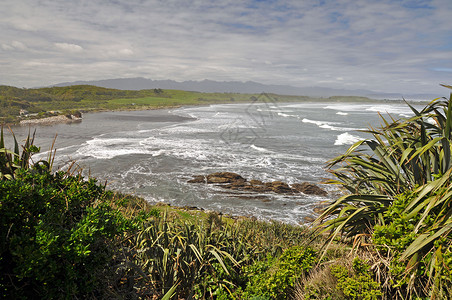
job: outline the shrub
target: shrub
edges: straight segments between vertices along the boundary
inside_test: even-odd
[[[384,213],[396,196],[402,193],[430,183],[443,177],[447,178],[452,169],[451,145],[452,129],[452,94],[450,99],[435,99],[420,112],[410,106],[414,114],[412,118],[397,120],[391,118],[392,122],[382,118],[384,126],[378,129],[371,128],[367,132],[373,135],[373,139],[362,140],[351,146],[346,153],[330,161],[329,165],[330,171],[337,179],[329,182],[339,185],[349,193],[330,204],[319,218],[318,222],[328,220],[321,225],[327,230],[331,230],[332,238],[340,234],[353,239],[356,235],[370,234],[374,224],[385,224]]]
[[[101,283],[112,271],[109,265],[114,261],[115,249],[113,245],[116,236],[124,233],[130,225],[119,213],[103,203],[104,189],[93,178],[86,181],[77,176],[68,176],[62,173],[51,174],[47,172],[40,174],[22,168],[15,176],[15,180],[0,181],[0,245],[1,295],[5,298],[27,298],[31,297],[50,298],[72,298],[98,294],[103,287]]]
[[[243,294],[243,298],[248,299],[287,299],[292,292],[296,281],[304,274],[305,274],[313,267],[317,260],[316,252],[312,248],[306,247],[295,246],[288,249],[277,259],[270,257],[263,261],[258,262],[249,267],[245,268],[245,273],[248,274],[249,282]]]
[[[443,235],[419,248],[415,256],[409,260],[404,255],[415,246],[417,247],[416,241],[422,240],[423,235],[429,237],[435,234],[429,233],[430,228],[438,226],[437,220],[447,218],[446,211],[441,207],[435,206],[424,219],[422,218],[425,208],[419,210],[416,214],[412,214],[407,209],[418,197],[420,193],[415,190],[399,195],[385,213],[388,223],[374,226],[373,241],[380,253],[385,256],[391,258],[389,267],[394,291],[407,298],[411,296],[423,297],[432,296],[434,292],[437,296],[445,293],[452,288],[452,254],[450,248],[451,233],[444,230]],[[434,198],[440,198],[444,191],[444,187],[429,195],[425,195],[425,199]],[[416,231],[418,225],[421,229]]]
[[[367,130],[374,138],[360,141],[348,149],[346,153],[332,160],[329,165],[331,172],[338,179],[330,182],[341,185],[349,193],[335,201],[331,202],[319,218],[319,228],[330,233],[329,238],[330,244],[336,236],[356,241],[373,242],[369,239],[375,229],[374,240],[381,254],[392,252],[391,272],[395,274],[397,284],[404,286],[405,291],[399,293],[410,296],[415,295],[437,297],[451,291],[450,268],[452,241],[452,184],[450,178],[452,178],[452,93],[449,99],[435,99],[420,111],[410,106],[415,117],[399,120],[391,118],[391,122],[383,118],[383,128]]]
[[[331,267],[331,273],[337,280],[337,289],[342,292],[346,299],[354,299],[358,300],[363,299],[380,299],[382,295],[380,288],[380,284],[373,280],[368,265],[358,258],[353,259],[352,272],[350,272],[346,267],[338,265]]]

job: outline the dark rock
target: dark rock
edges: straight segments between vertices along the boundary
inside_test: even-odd
[[[299,183],[293,184],[292,183],[291,188],[299,192],[301,192],[305,194],[312,195],[326,196],[328,193],[323,189],[314,184],[306,182],[300,184]]]
[[[264,193],[272,191],[272,189],[264,185],[248,185],[243,187],[244,189],[249,191],[261,193]]]
[[[281,181],[274,181],[269,183],[273,186],[285,186],[289,187],[287,184]]]
[[[252,185],[264,185],[264,184],[263,182],[259,180],[253,180],[255,179],[251,180],[248,182]]]
[[[294,191],[289,186],[289,185],[283,182],[279,181],[275,181],[270,183],[272,185],[268,186],[272,189],[271,190],[277,193],[284,194],[292,194]]]
[[[216,172],[218,173],[213,173],[206,176],[204,175],[196,175],[192,177],[194,178],[186,182],[191,183],[209,183],[207,184],[217,183],[221,184],[226,183],[237,183],[244,182],[247,180],[235,173],[227,172]]]
[[[292,194],[300,192],[304,194],[326,196],[327,192],[321,188],[314,184],[308,183],[294,184],[290,186],[286,183],[281,181],[265,182],[258,180],[252,180],[248,181],[237,173],[227,172],[218,172],[207,175],[201,175],[193,176],[193,179],[189,180],[188,183],[198,183],[217,184],[221,187],[226,189],[259,193],[263,193],[274,192],[280,194]]]
[[[218,173],[213,173],[206,176],[207,179],[207,183],[226,183],[241,182],[245,182],[246,180],[241,176],[235,173],[229,172],[216,172]]]
[[[202,175],[197,175],[192,177],[194,177],[194,178],[190,180],[186,181],[189,183],[206,183],[206,176]]]

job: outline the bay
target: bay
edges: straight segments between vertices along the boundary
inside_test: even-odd
[[[269,97],[251,103],[185,107],[175,109],[89,113],[83,115],[83,121],[79,123],[32,127],[17,127],[13,129],[19,140],[23,140],[29,131],[36,131],[36,145],[41,146],[42,152],[34,157],[35,160],[45,158],[55,136],[57,135],[55,146],[57,150],[54,169],[63,169],[74,161],[85,173],[107,182],[108,189],[139,195],[152,203],[163,202],[179,206],[194,206],[227,214],[251,216],[267,220],[272,219],[294,224],[303,222],[304,218],[313,214],[313,209],[321,202],[338,196],[337,187],[319,184],[325,179],[329,176],[325,169],[328,160],[343,153],[353,142],[370,136],[360,131],[370,126],[379,127],[381,122],[378,113],[391,113],[392,117],[399,118],[411,115],[410,110],[405,104],[378,102],[372,103],[326,102],[280,103]],[[192,176],[224,171],[237,173],[246,178],[264,181],[282,181],[288,183],[310,182],[320,185],[330,192],[328,196],[264,194],[257,198],[252,195],[238,195],[213,185],[186,183]]]

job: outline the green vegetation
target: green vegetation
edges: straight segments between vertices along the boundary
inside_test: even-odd
[[[358,258],[354,258],[351,271],[344,266],[338,265],[330,267],[331,273],[337,281],[337,286],[336,284],[337,291],[343,295],[345,299],[380,299],[382,295],[379,284],[373,280],[369,271],[369,266]]]
[[[0,86],[0,122],[13,123],[19,122],[18,116],[38,118],[53,115],[49,112],[55,112],[59,114],[67,114],[71,111],[80,110],[85,111],[131,109],[135,110],[141,109],[171,107],[185,105],[201,105],[219,103],[227,103],[250,102],[259,99],[260,95],[231,93],[204,93],[187,91],[154,89],[144,90],[118,90],[86,85],[77,85],[79,86],[58,87],[29,89],[24,89],[8,86]],[[275,102],[290,102],[313,101],[320,100],[302,96],[289,96],[269,94]],[[321,101],[370,101],[370,99],[362,97],[330,97]]]
[[[388,297],[411,298],[416,297],[443,298],[452,292],[452,275],[450,271],[452,266],[452,186],[451,182],[452,94],[450,99],[435,99],[420,112],[411,107],[415,116],[407,119],[387,121],[383,119],[384,125],[381,129],[369,129],[374,139],[361,141],[352,146],[346,153],[330,162],[331,173],[338,179],[331,182],[340,185],[349,193],[329,205],[319,219],[324,221],[321,225],[324,231],[329,233],[330,244],[335,238],[352,241],[356,247],[360,245],[372,246],[376,254],[387,259],[381,261],[385,265],[387,277],[385,281]]]
[[[302,276],[307,274],[310,269],[314,267],[318,257],[315,250],[309,247],[294,246],[284,251],[278,259],[268,255],[266,260],[259,261],[249,267],[244,268],[249,280],[248,284],[242,296],[245,299],[255,299],[257,296],[260,299],[288,299],[293,292],[294,285]]]
[[[317,270],[317,272],[312,272],[310,278],[304,281],[303,285],[299,285],[297,299],[329,299],[333,300],[342,299],[376,299],[382,299],[383,294],[381,290],[380,283],[374,280],[373,272],[370,269],[370,267],[362,258],[356,257],[353,259],[343,259],[331,261],[332,265]]]
[[[412,107],[415,116],[407,119],[384,119],[382,128],[368,130],[374,138],[356,143],[346,153],[329,162],[330,171],[337,178],[330,183],[341,185],[346,195],[328,204],[320,217],[316,228],[299,227],[275,222],[260,222],[247,219],[230,219],[212,212],[189,211],[163,206],[151,206],[141,198],[109,192],[93,178],[85,178],[70,168],[64,172],[52,170],[53,153],[44,161],[33,162],[33,154],[40,151],[30,136],[22,146],[14,140],[13,150],[6,149],[1,130],[0,141],[0,289],[2,298],[13,299],[43,298],[86,299],[387,299],[447,299],[452,291],[452,186],[451,179],[452,95],[449,99],[435,99],[419,112]],[[170,91],[156,91],[153,100],[161,102]],[[195,94],[171,90],[186,102]],[[125,104],[135,98],[125,97],[106,100]]]
[[[140,198],[112,193],[94,179],[84,177],[69,170],[65,172],[52,172],[52,155],[45,161],[31,163],[33,154],[39,151],[30,137],[23,147],[16,146],[16,151],[6,150],[1,136],[0,160],[3,175],[0,180],[0,271],[0,290],[2,298],[16,299],[41,298],[49,299],[58,298],[72,299],[77,298],[123,298],[128,299],[173,297],[199,299],[216,298],[220,299],[241,298],[267,292],[271,295],[288,295],[299,277],[313,267],[318,253],[303,244],[309,239],[310,232],[303,228],[276,223],[226,219],[215,213],[187,212],[165,207],[152,207]],[[262,263],[269,265],[265,274],[251,273]],[[281,291],[277,290],[282,282],[288,287]],[[258,279],[261,275],[265,280],[265,286]]]

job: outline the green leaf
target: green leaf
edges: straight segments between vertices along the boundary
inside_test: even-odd
[[[178,285],[179,285],[179,283],[175,283],[177,284],[174,284],[162,298],[161,300],[170,300],[174,295]]]

